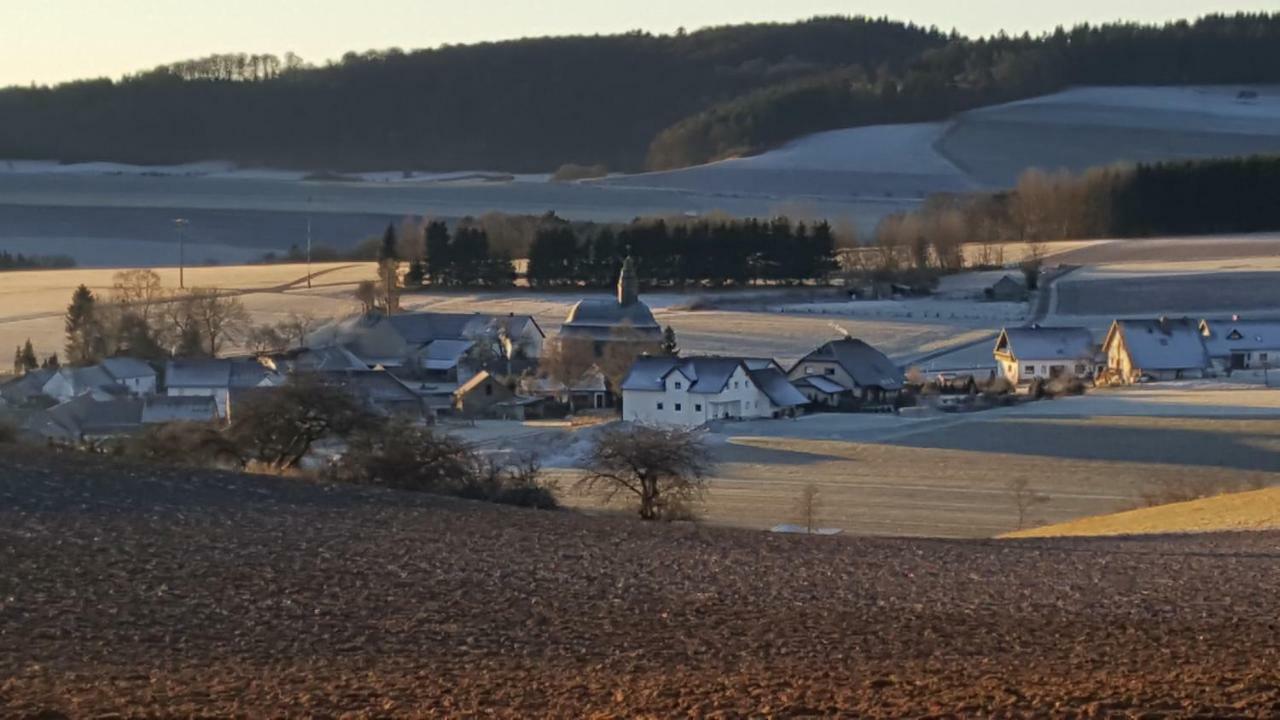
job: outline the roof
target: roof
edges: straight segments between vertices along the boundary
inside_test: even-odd
[[[420,397],[403,382],[387,371],[366,370],[338,370],[317,372],[312,374],[327,384],[350,392],[360,399],[375,405],[390,402],[417,402]]]
[[[750,370],[748,374],[755,383],[765,394],[776,407],[793,407],[807,404],[809,400],[793,386],[782,371],[775,366],[761,369]]]
[[[117,381],[138,378],[155,377],[157,373],[153,367],[145,361],[130,357],[114,357],[103,360],[100,365],[105,372]]]
[[[364,359],[378,358],[378,364],[394,365],[415,354],[431,343],[442,340],[459,341],[494,335],[504,327],[508,336],[518,338],[531,332],[543,338],[545,334],[532,316],[509,314],[505,315],[425,312],[396,314],[389,317],[374,312],[353,315],[325,325],[308,335],[303,344],[311,348],[342,346]]]
[[[1155,320],[1116,320],[1109,331],[1106,344],[1114,342],[1113,337],[1122,337],[1134,369],[1141,370],[1166,370],[1199,369],[1208,366],[1208,355],[1197,325],[1187,318],[1175,319],[1162,318]]]
[[[796,380],[793,384],[796,385],[806,384],[821,392],[832,394],[838,394],[849,390],[833,379],[820,375],[807,375]]]
[[[215,420],[218,416],[216,400],[211,396],[157,396],[145,397],[141,415],[141,423],[146,424],[177,422],[207,422]]]
[[[27,428],[44,435],[64,435],[72,437],[117,435],[135,431],[141,426],[143,401],[135,398],[123,398],[99,401],[88,395],[81,395],[32,416],[26,424]]]
[[[1200,331],[1209,354],[1215,357],[1226,356],[1234,352],[1253,351],[1280,350],[1280,321],[1272,320],[1251,320],[1211,321],[1206,319],[1200,323]]]
[[[469,380],[458,387],[454,394],[459,396],[464,395],[474,390],[483,383],[490,380],[497,380],[487,370],[483,370],[471,377]]]
[[[425,369],[434,370],[448,370],[456,367],[464,355],[475,345],[474,341],[463,339],[440,339],[429,342],[422,356],[422,365]]]
[[[659,327],[646,303],[638,301],[624,306],[613,299],[584,299],[575,304],[566,318],[564,325],[573,327],[588,326],[596,326],[617,327],[628,326],[639,329]]]
[[[862,340],[847,337],[842,339],[828,342],[801,359],[796,365],[809,361],[836,362],[860,387],[878,387],[885,390],[898,390],[902,388],[904,378],[902,370],[880,351]]]
[[[531,328],[542,334],[542,330],[530,315],[509,315],[424,312],[395,314],[386,320],[409,344],[421,345],[442,339],[462,340],[488,334],[504,327],[510,337],[517,337]]]
[[[166,364],[165,383],[168,388],[186,388],[243,389],[275,384],[278,374],[252,358],[223,358],[221,359],[201,359],[173,360]]]
[[[0,385],[0,397],[14,405],[22,405],[34,398],[43,397],[43,387],[57,371],[50,369],[39,369],[29,371],[20,377],[12,379]]]
[[[59,369],[56,374],[64,379],[70,387],[73,394],[77,395],[97,389],[112,389],[120,387],[118,382],[99,365],[80,367],[64,367]]]
[[[681,358],[665,356],[642,356],[636,360],[622,384],[622,390],[645,391],[662,391],[665,386],[665,378],[672,372],[679,372],[690,380],[689,393],[714,394],[721,392],[735,371],[741,367],[747,373],[760,372],[770,366],[776,368],[772,361],[766,361],[756,358],[724,357],[713,356]]]
[[[1023,328],[1005,328],[997,340],[994,352],[1006,352],[1014,358],[1045,360],[1061,359],[1065,360],[1090,359],[1095,353],[1093,335],[1088,329],[1081,327],[1027,327]]]

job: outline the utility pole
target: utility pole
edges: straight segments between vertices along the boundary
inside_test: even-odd
[[[178,235],[179,247],[179,265],[180,289],[185,289],[185,279],[184,275],[185,263],[185,238],[186,228],[189,224],[188,220],[184,218],[175,218],[174,223]]]
[[[312,227],[311,206],[312,198],[310,195],[308,199],[306,251],[307,257],[307,288],[312,289],[312,272],[311,265],[312,243]]]

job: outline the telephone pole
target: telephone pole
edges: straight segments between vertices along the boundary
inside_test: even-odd
[[[311,207],[312,197],[308,196],[307,229],[307,242],[306,246],[307,264],[307,288],[312,289],[312,270],[311,265],[312,243],[312,226]]]
[[[179,247],[179,267],[180,289],[185,289],[185,279],[184,275],[185,263],[185,240],[186,228],[189,224],[188,220],[184,218],[175,218],[174,223],[178,235]]]

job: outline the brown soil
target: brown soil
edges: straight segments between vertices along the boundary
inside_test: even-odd
[[[162,470],[0,450],[0,717],[197,716],[808,717],[1277,717],[1280,708],[1280,533],[1110,540],[959,541],[797,537],[501,508],[415,495],[227,474]]]

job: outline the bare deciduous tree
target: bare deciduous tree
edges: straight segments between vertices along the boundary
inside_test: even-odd
[[[373,281],[361,281],[357,285],[354,291],[354,296],[361,304],[363,313],[369,314],[376,308],[378,300],[378,291],[377,287]]]
[[[118,303],[129,306],[132,311],[149,323],[152,319],[152,311],[155,305],[165,300],[166,296],[160,276],[155,271],[148,269],[131,269],[115,273],[113,277],[113,299]]]
[[[1028,479],[1024,477],[1018,477],[1009,481],[1008,488],[1013,503],[1017,512],[1017,529],[1022,530],[1025,524],[1027,514],[1033,506],[1047,503],[1051,498],[1047,495],[1038,493],[1031,487]]]
[[[181,298],[179,304],[189,323],[198,329],[208,354],[215,357],[226,342],[236,340],[246,331],[250,324],[250,317],[242,302],[236,297],[223,294],[219,290],[208,288],[194,288]]]
[[[285,342],[285,347],[298,347],[302,346],[306,338],[316,327],[318,323],[317,319],[312,314],[292,312],[287,318],[277,324],[276,329]]]
[[[540,376],[547,378],[565,387],[567,392],[570,412],[574,411],[572,390],[575,384],[581,381],[595,363],[595,359],[591,342],[562,337],[545,343],[538,369]]]
[[[797,501],[796,510],[797,520],[806,528],[806,532],[811,534],[817,529],[818,521],[818,514],[821,510],[820,490],[815,483],[810,482],[805,485]]]
[[[673,513],[701,501],[706,489],[706,476],[712,467],[709,453],[696,430],[670,429],[639,425],[628,427],[614,426],[601,431],[587,459],[587,475],[577,484],[581,490],[601,493],[607,502],[621,496],[633,497],[637,501],[640,518],[647,520],[672,517]]]

